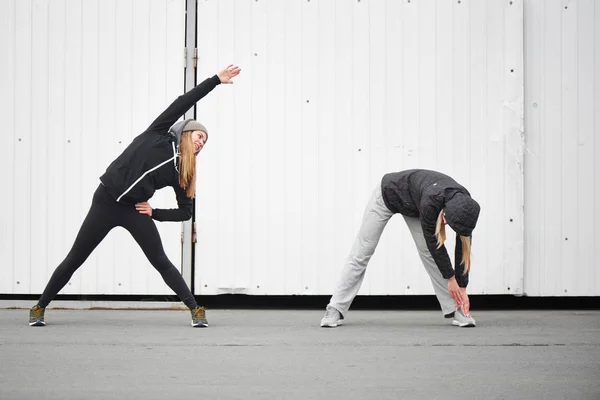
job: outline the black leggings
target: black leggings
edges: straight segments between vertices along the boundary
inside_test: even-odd
[[[134,206],[128,206],[117,203],[107,192],[101,183],[94,194],[91,207],[76,238],[72,248],[64,260],[56,269],[46,287],[38,303],[44,309],[67,283],[75,272],[85,261],[91,253],[105,237],[111,229],[117,226],[125,228],[137,242],[152,265],[158,270],[165,282],[189,308],[193,308],[197,305],[196,301],[179,272],[165,254],[159,234],[155,224],[150,216],[139,213]]]

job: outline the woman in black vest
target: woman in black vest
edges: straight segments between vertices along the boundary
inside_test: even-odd
[[[184,221],[191,218],[196,176],[196,156],[206,143],[208,136],[207,129],[200,123],[191,119],[174,123],[197,102],[221,83],[228,84],[233,83],[231,79],[240,73],[239,67],[231,65],[207,79],[188,92],[178,97],[143,133],[136,137],[120,156],[111,163],[100,179],[101,183],[94,194],[91,207],[82,225],[71,250],[54,272],[39,301],[30,311],[29,322],[30,326],[44,326],[45,308],[113,227],[120,226],[128,230],[139,245],[150,262],[158,271],[166,283],[190,309],[193,327],[207,327],[205,308],[199,306],[179,272],[166,256],[154,221]],[[178,205],[176,209],[153,209],[147,202],[157,190],[169,186],[174,189]]]
[[[475,321],[469,314],[469,299],[466,291],[470,261],[471,234],[476,225],[480,210],[478,203],[472,199],[468,191],[447,175],[435,171],[423,170],[408,170],[384,175],[380,184],[376,188],[365,210],[361,227],[344,269],[338,285],[327,307],[325,316],[320,323],[324,327],[335,327],[340,325],[360,287],[369,261],[374,252],[383,231],[390,218],[397,213],[402,214],[410,230],[422,261],[431,279],[435,293],[445,316],[453,319],[453,325],[464,327],[475,327]],[[455,260],[456,272],[452,267],[450,259],[444,245],[446,223],[456,232]]]

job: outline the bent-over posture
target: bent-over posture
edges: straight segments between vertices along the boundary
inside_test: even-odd
[[[326,309],[325,315],[321,322],[321,327],[335,327],[341,324],[358,292],[364,277],[367,265],[375,250],[385,226],[391,217],[397,213],[403,215],[412,235],[421,259],[433,285],[434,291],[446,318],[454,318],[453,325],[464,327],[475,327],[475,321],[469,314],[470,303],[466,290],[470,265],[470,252],[472,232],[476,225],[480,210],[479,204],[471,198],[470,193],[453,179],[439,172],[415,169],[387,174],[383,176],[381,184],[376,187],[365,209],[362,224],[342,272],[340,280]],[[455,272],[444,245],[446,223],[457,233],[455,251]]]

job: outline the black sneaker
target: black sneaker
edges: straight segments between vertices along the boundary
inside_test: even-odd
[[[195,308],[190,310],[191,311],[192,319],[191,323],[192,327],[208,327],[208,323],[206,317],[206,311],[204,307],[196,306]]]
[[[39,305],[36,305],[30,309],[29,318],[29,325],[32,326],[45,326],[44,317],[45,308],[40,307]]]

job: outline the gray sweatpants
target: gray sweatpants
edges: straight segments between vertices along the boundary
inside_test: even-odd
[[[380,184],[375,189],[366,207],[360,229],[342,272],[340,280],[330,301],[329,305],[337,309],[343,316],[347,313],[352,302],[358,292],[364,278],[367,265],[376,248],[385,227],[390,218],[394,215],[386,206],[383,199]],[[420,257],[433,285],[434,291],[444,314],[452,313],[456,308],[447,286],[447,280],[443,278],[426,244],[419,218],[408,217],[404,216],[418,250]]]

